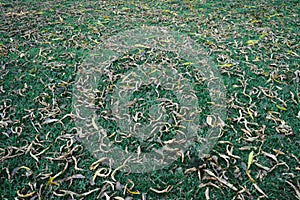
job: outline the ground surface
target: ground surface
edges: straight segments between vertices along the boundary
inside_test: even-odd
[[[20,1],[15,2],[5,1],[1,2],[0,43],[0,138],[0,191],[1,199],[93,199],[99,198],[126,199],[262,199],[300,199],[300,146],[300,99],[299,81],[300,73],[299,2],[295,0],[283,1],[258,1],[158,1],[127,2],[59,1],[50,2]],[[104,165],[95,166],[96,160],[77,138],[74,122],[76,115],[72,106],[72,94],[76,72],[89,52],[104,39],[126,30],[138,27],[142,25],[164,26],[188,35],[206,50],[221,74],[226,88],[227,117],[225,121],[226,125],[219,136],[218,142],[206,156],[199,159],[196,148],[185,151],[184,160],[179,159],[168,167],[154,172],[135,174],[116,171],[112,172]],[[120,66],[124,63],[129,65],[135,62],[134,55],[133,58],[118,61]],[[187,67],[186,61],[176,61],[181,69]],[[199,102],[204,108],[211,100],[207,99]],[[172,55],[164,55],[172,62]],[[204,111],[203,115],[204,119],[210,114]],[[100,122],[104,126],[108,126],[105,120]]]

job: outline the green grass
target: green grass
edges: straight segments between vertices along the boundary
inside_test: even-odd
[[[146,194],[146,199],[205,199],[207,194],[212,199],[256,199],[262,196],[246,174],[249,153],[254,150],[254,161],[250,168],[250,175],[262,191],[271,199],[296,199],[299,189],[300,129],[299,54],[299,4],[297,0],[281,1],[213,1],[151,1],[133,2],[121,1],[117,2],[69,1],[51,2],[27,1],[17,2],[1,1],[0,42],[0,183],[1,199],[24,199],[17,193],[26,194],[36,192],[26,199],[33,197],[44,199],[89,199],[104,198],[104,193],[111,197],[142,199],[142,195]],[[204,158],[198,156],[199,145],[192,146],[184,153],[184,161],[178,159],[166,168],[151,172],[137,174],[118,171],[115,175],[115,182],[110,175],[106,177],[97,177],[92,185],[90,180],[96,172],[89,168],[96,160],[77,136],[74,117],[70,113],[75,114],[72,102],[76,73],[91,51],[99,45],[101,41],[124,31],[143,26],[164,26],[189,36],[208,52],[212,61],[219,71],[226,87],[227,112],[226,125],[217,143]],[[183,64],[190,61],[179,58],[169,52],[153,52],[146,55],[149,62],[160,64],[165,57],[171,60],[182,73],[190,72],[193,77],[187,77],[194,85],[198,99],[198,106],[202,108],[199,119],[201,125],[209,114],[209,98],[205,82],[197,82],[193,70],[196,66]],[[147,109],[155,103],[147,94],[156,94],[152,87],[144,87],[131,96],[131,100],[144,97],[143,106],[137,105],[129,109],[133,116],[138,110],[147,115]],[[118,59],[113,65],[117,74],[123,74],[137,65],[142,65],[144,61],[138,60],[140,51],[131,51],[132,58]],[[120,146],[134,152],[141,143],[137,138],[127,138]],[[100,117],[98,124],[108,129],[110,134],[118,129],[117,124]],[[140,194],[132,194],[128,191],[118,190],[109,185],[116,186],[116,182],[129,188],[134,184],[132,192],[139,191]],[[110,83],[106,76],[99,83],[99,90],[105,90]],[[145,151],[151,151],[151,147],[159,147],[159,143],[143,143]],[[173,93],[160,89],[160,95],[176,100]],[[151,188],[162,190],[172,185],[172,190],[162,194],[155,193]],[[54,179],[59,185],[49,184],[49,179],[62,171],[60,175]],[[220,179],[232,184],[237,191],[220,182]],[[50,119],[62,119],[61,122],[45,123]],[[84,178],[73,179],[69,178],[80,173]],[[97,111],[108,111],[110,104]],[[73,196],[68,190],[84,196]],[[247,44],[250,40],[257,40],[256,44]],[[162,140],[168,140],[170,135],[166,135]],[[210,176],[209,171],[213,172],[216,177]],[[208,133],[205,128],[202,134]],[[106,99],[111,95],[107,92]],[[107,165],[100,165],[98,169]]]

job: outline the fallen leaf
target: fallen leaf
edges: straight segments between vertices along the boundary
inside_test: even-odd
[[[213,124],[213,119],[211,115],[209,115],[208,117],[207,115],[206,123],[210,126],[214,125]]]
[[[150,190],[152,190],[154,192],[159,194],[166,193],[172,190],[173,186],[169,185],[168,187],[163,190],[158,190],[151,187],[150,186]]]
[[[252,151],[249,153],[248,160],[247,170],[249,170],[251,165],[253,162],[254,151]]]
[[[35,191],[25,194],[21,194],[19,190],[18,189],[17,194],[18,196],[22,198],[27,198],[32,196],[37,192]]]
[[[140,192],[138,191],[131,191],[130,189],[126,188],[127,192],[131,194],[136,195],[140,194]]]
[[[300,193],[299,189],[290,182],[288,181],[286,181],[294,190],[297,196],[295,197],[300,200]]]
[[[222,68],[224,68],[233,66],[233,64],[229,63],[220,65],[218,65]]]
[[[258,43],[259,40],[248,40],[246,43],[249,45],[253,45]]]
[[[277,105],[276,106],[277,108],[281,110],[286,111],[287,109],[287,108]]]
[[[256,189],[257,190],[267,198],[269,197],[263,192],[261,188],[259,188],[259,186],[255,183],[253,184]]]

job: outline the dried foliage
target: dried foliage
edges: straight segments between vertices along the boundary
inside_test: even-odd
[[[0,183],[1,199],[188,199],[300,199],[300,136],[299,47],[299,2],[294,0],[284,1],[259,1],[145,1],[139,2],[115,1],[95,2],[91,1],[13,2],[8,1],[0,3],[1,12],[0,33],[0,134]],[[228,116],[217,143],[205,156],[199,157],[196,145],[181,154],[178,159],[166,168],[151,172],[138,174],[122,171],[123,165],[114,168],[104,163],[109,160],[105,156],[96,160],[81,141],[80,130],[75,125],[75,120],[80,117],[72,105],[72,98],[76,74],[82,64],[85,57],[104,40],[119,33],[143,25],[164,26],[188,35],[206,50],[222,75],[226,90],[226,101]],[[149,62],[159,65],[166,63],[183,72],[195,83],[195,90],[204,96],[208,94],[203,75],[193,73],[193,63],[169,52],[157,51],[144,47],[139,47],[134,51],[129,53],[116,61],[111,69],[117,72],[99,82],[99,100],[95,105],[101,118],[96,122],[110,131],[111,139],[121,143],[126,150],[149,151],[160,143],[155,143],[159,138],[161,143],[171,141],[172,138],[160,138],[154,135],[146,142],[141,144],[129,137],[115,130],[112,113],[107,108],[111,91],[115,91],[114,81],[139,64],[147,56]],[[150,88],[142,88],[128,104],[133,120],[141,122],[147,114],[151,95],[155,95],[155,91]],[[206,131],[213,123],[213,118],[208,111],[213,99],[198,98],[202,127]],[[166,108],[171,108],[176,112],[176,102],[173,97],[162,90],[160,93],[163,97],[160,103]],[[176,125],[181,116],[169,116],[168,124]]]

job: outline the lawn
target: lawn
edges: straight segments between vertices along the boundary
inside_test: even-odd
[[[300,33],[300,3],[296,0],[279,1],[272,0],[238,1],[147,1],[5,1],[0,1],[0,138],[0,199],[143,199],[300,199]],[[127,164],[117,163],[122,154],[115,153],[111,158],[105,158],[108,154],[95,153],[95,148],[101,138],[91,136],[86,141],[83,132],[106,130],[107,141],[122,151],[134,155],[151,155],[164,146],[171,146],[178,134],[186,138],[191,129],[182,128],[191,121],[199,127],[194,132],[200,139],[186,142],[187,147],[173,160],[153,171],[154,165],[148,164],[144,170],[136,171],[124,170]],[[99,52],[107,52],[105,44],[119,47],[117,38],[121,38],[130,45],[132,40],[143,40],[144,35],[151,39],[151,30],[144,27],[159,27],[190,39],[197,48],[179,50],[153,48],[157,45],[168,45],[173,42],[161,32],[159,44],[154,43],[149,46],[139,44],[124,52],[106,66],[99,64],[99,60],[107,61]],[[139,133],[146,133],[150,137],[141,139],[141,135],[131,134],[131,127],[148,124],[155,117],[159,117],[155,109],[163,105],[166,112],[162,121],[166,123],[163,130],[141,129]],[[138,78],[143,84],[149,77],[162,82],[141,85],[130,95],[126,93],[125,78],[134,82]],[[218,114],[223,117],[217,133],[210,142],[207,149],[202,139],[208,136]],[[184,100],[190,93],[181,93],[165,86],[174,79],[174,85],[188,88],[194,94]],[[213,96],[210,89],[215,82],[219,79],[222,87],[220,96]],[[196,120],[187,120],[177,113],[183,110],[197,114]],[[129,73],[150,65],[147,75]],[[169,68],[181,74],[159,77]],[[193,61],[199,58],[208,60],[206,68]],[[186,40],[177,39],[172,43],[187,47]],[[87,112],[86,105],[92,106],[96,117]],[[90,90],[88,80],[94,81],[96,87]],[[132,30],[144,30],[140,35],[132,34]],[[95,79],[98,67],[102,72],[101,77]],[[210,69],[215,71],[216,79],[210,77]],[[189,82],[186,86],[175,78]],[[125,111],[122,118],[116,114]],[[89,96],[94,100],[88,105]],[[84,116],[88,121],[82,121]]]

